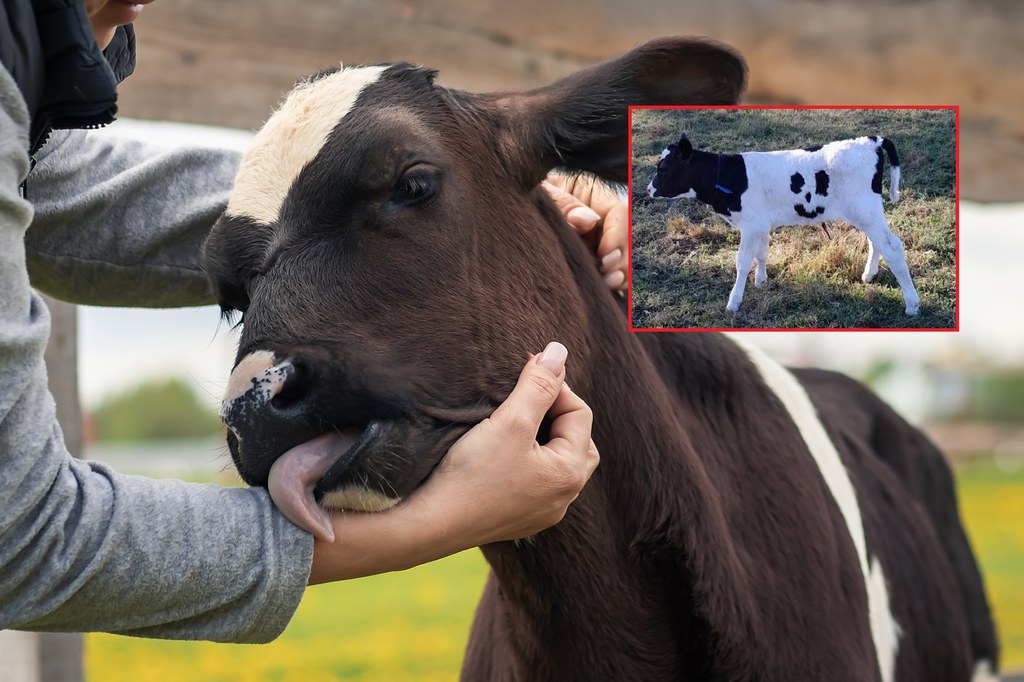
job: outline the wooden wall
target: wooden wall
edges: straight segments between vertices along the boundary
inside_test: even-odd
[[[652,36],[670,34],[707,34],[742,49],[751,67],[749,100],[800,104],[958,104],[962,106],[962,189],[966,199],[1024,200],[1024,88],[1019,85],[1024,66],[1024,51],[1017,46],[1024,31],[1024,4],[1013,0],[722,0],[704,3],[680,3],[675,0],[545,0],[497,1],[446,0],[428,3],[411,0],[306,0],[300,4],[252,0],[167,0],[148,6],[137,27],[140,39],[140,69],[123,85],[122,110],[128,116],[221,124],[256,129],[296,78],[337,62],[358,63],[404,60],[439,68],[443,84],[482,90],[537,86],[590,62],[619,53]]]

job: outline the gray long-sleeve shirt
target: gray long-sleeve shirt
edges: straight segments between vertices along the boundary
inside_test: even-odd
[[[12,78],[0,67],[0,628],[58,631],[106,631],[145,636],[259,643],[277,637],[290,619],[304,591],[312,556],[312,537],[283,518],[263,489],[233,489],[121,475],[102,465],[75,460],[67,452],[47,388],[43,354],[49,331],[49,313],[29,282],[55,296],[80,303],[161,306],[207,303],[206,285],[198,266],[198,248],[223,204],[237,158],[208,150],[157,154],[142,144],[96,139],[81,132],[55,134],[28,180],[26,202],[17,189],[28,173],[28,113]]]

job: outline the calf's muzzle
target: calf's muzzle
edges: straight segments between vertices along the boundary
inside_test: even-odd
[[[278,455],[293,446],[311,439],[323,431],[310,406],[313,383],[313,373],[304,361],[288,358],[279,360],[269,351],[255,351],[242,359],[232,372],[219,414],[230,431],[229,442],[236,465],[243,479],[251,485],[266,485],[271,465]]]

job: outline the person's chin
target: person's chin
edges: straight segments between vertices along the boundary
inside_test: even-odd
[[[122,25],[134,22],[141,14],[145,4],[149,4],[153,0],[144,0],[144,2],[130,2],[126,0],[111,0],[100,12],[100,17],[98,17],[105,29],[112,34],[116,27]],[[96,23],[94,20],[94,27]]]

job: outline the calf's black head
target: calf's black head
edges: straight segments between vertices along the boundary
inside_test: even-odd
[[[669,145],[662,153],[657,165],[655,176],[649,183],[647,190],[649,196],[669,198],[682,197],[695,197],[694,178],[695,169],[692,163],[693,153],[693,146],[684,132],[678,143]]]
[[[671,37],[653,41],[617,58],[528,93],[474,94],[438,87],[432,71],[404,64],[327,71],[300,85],[257,135],[240,168],[228,208],[206,242],[205,263],[221,306],[242,311],[244,324],[236,363],[222,412],[230,428],[229,445],[239,472],[249,484],[266,485],[271,465],[285,450],[325,433],[338,434],[337,459],[323,472],[317,489],[331,506],[377,510],[395,503],[422,482],[450,445],[508,395],[528,354],[557,338],[573,349],[573,388],[580,387],[589,343],[583,289],[606,295],[588,254],[537,185],[549,169],[559,166],[621,182],[626,178],[628,104],[735,103],[744,85],[744,63],[731,49],[708,41]]]

